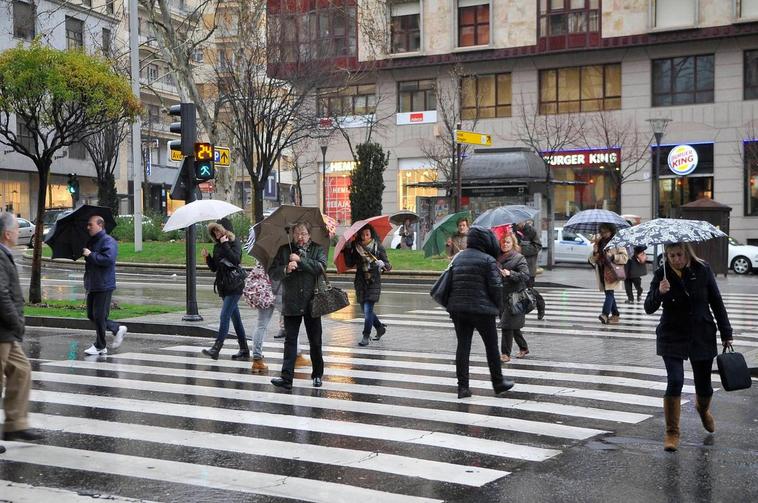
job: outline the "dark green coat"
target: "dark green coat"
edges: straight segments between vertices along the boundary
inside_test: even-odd
[[[23,312],[24,300],[21,289],[17,270],[11,256],[5,248],[0,247],[0,342],[21,342],[24,334],[25,324]]]
[[[287,316],[301,316],[309,312],[309,306],[320,274],[326,270],[327,255],[321,246],[311,242],[306,251],[305,256],[300,256],[301,260],[297,269],[291,273],[286,273],[286,268],[289,261],[289,256],[292,252],[289,245],[283,245],[277,253],[269,269],[268,274],[273,281],[281,281],[283,290],[282,297],[282,315]],[[296,249],[293,244],[292,250]]]

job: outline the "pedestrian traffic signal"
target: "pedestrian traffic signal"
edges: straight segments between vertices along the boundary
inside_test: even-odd
[[[193,150],[196,139],[196,107],[194,103],[182,103],[178,105],[174,105],[169,108],[169,114],[180,118],[180,122],[172,122],[170,126],[170,132],[181,135],[180,145],[180,149],[183,155],[188,156],[193,154]]]
[[[202,181],[207,181],[213,179],[215,175],[214,162],[214,149],[212,144],[205,142],[199,142],[194,144],[194,154],[195,160],[194,164],[195,172],[195,179]]]
[[[79,183],[77,175],[71,172],[68,177],[67,189],[72,198],[73,202],[77,202],[79,198]]]

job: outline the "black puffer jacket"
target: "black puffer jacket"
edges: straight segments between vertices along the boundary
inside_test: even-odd
[[[482,227],[474,226],[468,232],[467,248],[456,255],[451,264],[452,284],[447,309],[449,313],[464,313],[490,315],[498,315],[502,308],[502,281],[498,266],[495,258],[499,251],[497,240],[492,232]]]

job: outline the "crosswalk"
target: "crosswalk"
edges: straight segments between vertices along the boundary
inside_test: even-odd
[[[602,293],[581,289],[540,289],[547,306],[545,320],[537,320],[536,310],[527,315],[527,322],[522,331],[525,335],[540,334],[650,340],[655,340],[655,331],[660,314],[647,315],[644,310],[643,303],[624,304],[625,294],[617,291],[617,301],[621,315],[620,323],[616,325],[602,325],[598,319],[604,299]],[[744,348],[758,348],[758,297],[750,294],[723,294],[724,299],[734,333],[735,343]],[[442,307],[434,307],[426,309],[414,309],[401,312],[387,312],[378,305],[376,310],[384,323],[394,326],[437,329],[442,328],[453,329],[453,325],[447,312]],[[350,323],[363,324],[363,318],[356,317],[346,320]]]
[[[31,409],[33,426],[46,430],[47,439],[37,444],[4,442],[9,451],[0,458],[0,495],[15,494],[11,501],[80,501],[81,494],[106,493],[117,501],[249,501],[254,497],[323,502],[441,502],[462,491],[481,491],[525,466],[554,459],[571,446],[636,425],[660,413],[666,372],[659,368],[550,361],[535,359],[513,362],[507,373],[518,382],[506,398],[493,397],[485,357],[471,355],[471,399],[457,400],[454,362],[450,354],[326,346],[324,388],[312,388],[308,368],[297,369],[293,393],[284,393],[269,385],[270,375],[251,375],[248,363],[229,359],[238,349],[227,343],[218,362],[201,355],[201,345],[181,344],[153,350],[118,353],[94,360],[35,361]],[[267,361],[273,370],[281,364],[282,344],[270,343],[265,346]],[[686,374],[685,400],[694,393],[690,374]]]

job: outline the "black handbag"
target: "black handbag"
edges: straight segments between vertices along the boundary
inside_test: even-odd
[[[236,265],[224,258],[219,261],[222,267],[222,272],[218,287],[225,292],[232,292],[244,289],[247,272],[242,266]]]
[[[452,266],[455,260],[456,255],[451,261],[448,266],[437,279],[430,290],[430,294],[434,301],[444,307],[447,307],[452,286]]]
[[[736,351],[730,346],[724,348],[723,353],[717,356],[717,365],[723,388],[727,391],[733,391],[750,388],[752,383],[749,369],[742,354]]]
[[[323,316],[339,310],[350,305],[350,303],[346,292],[339,288],[332,286],[327,279],[323,271],[319,276],[317,284],[314,290],[314,294],[310,304],[310,313],[311,317],[315,318]]]
[[[525,288],[517,292],[512,292],[508,295],[507,304],[507,308],[510,314],[515,315],[527,314],[536,308],[536,298],[531,288]]]

